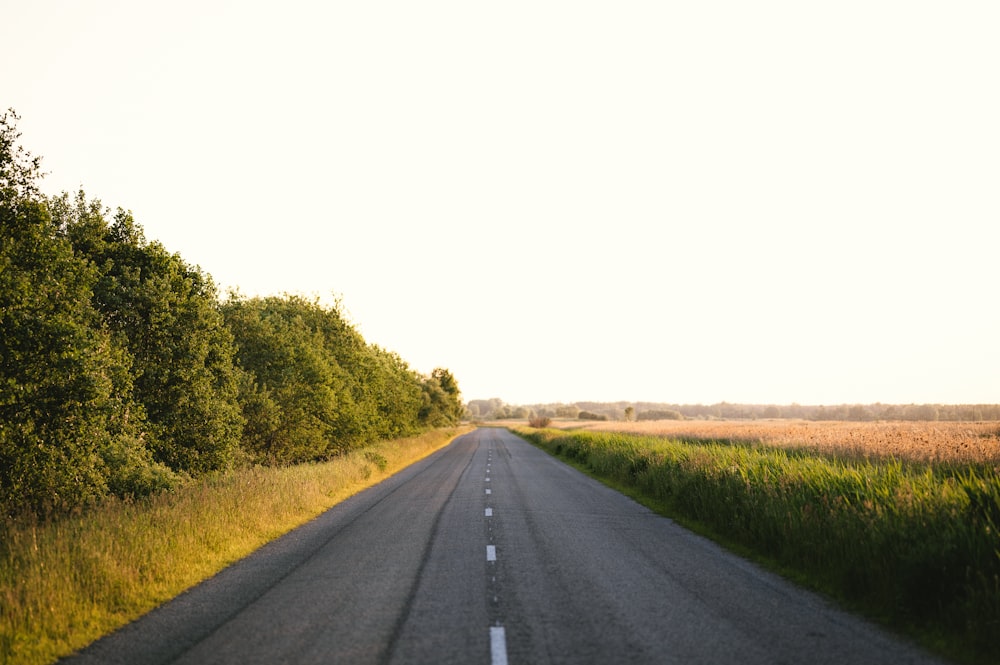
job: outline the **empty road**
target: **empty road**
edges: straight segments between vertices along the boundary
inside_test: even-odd
[[[552,458],[505,430],[482,428],[458,439],[445,449],[347,501],[68,660],[75,665],[90,663],[154,664],[393,663],[587,663],[838,664],[933,663],[939,661],[741,559]]]

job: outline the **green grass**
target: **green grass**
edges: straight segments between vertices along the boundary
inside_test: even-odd
[[[438,430],[413,438],[381,443],[328,462],[281,468],[253,467],[206,478],[138,502],[107,501],[76,515],[43,524],[0,522],[0,663],[36,664],[53,662],[137,617],[350,496],[440,448],[464,430]]]
[[[542,448],[571,462],[661,511],[763,561],[945,655],[971,663],[997,662],[1000,638],[1000,470],[986,465],[938,465],[841,457],[794,450],[718,442],[687,442],[648,436],[520,428],[515,431]]]

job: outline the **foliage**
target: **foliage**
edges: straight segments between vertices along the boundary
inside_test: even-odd
[[[441,427],[454,425],[460,422],[464,412],[459,389],[455,378],[447,369],[437,368],[432,371],[431,376],[426,378],[422,384],[423,394],[423,401],[419,414],[420,421],[429,427]]]
[[[444,368],[422,378],[396,355],[367,343],[338,312],[297,296],[221,302],[210,276],[148,239],[128,211],[113,212],[83,193],[48,198],[39,193],[40,161],[20,147],[14,111],[0,116],[0,515],[62,515],[111,493],[123,497],[144,496],[248,459],[273,464],[325,459],[370,442],[457,423],[463,411],[456,379]]]
[[[466,409],[467,414],[473,418],[493,419],[496,420],[514,417],[514,409],[508,406],[500,398],[493,398],[486,400],[472,400],[467,404]]]
[[[529,426],[535,428],[544,428],[548,427],[552,423],[551,418],[544,416],[537,416],[529,419]]]
[[[99,201],[88,201],[81,190],[73,201],[65,194],[48,202],[55,220],[79,256],[96,268],[99,278],[93,287],[92,300],[118,344],[132,355],[136,397],[143,407],[149,427],[148,445],[157,461],[177,471],[198,473],[224,468],[231,462],[239,446],[243,422],[238,405],[232,338],[217,307],[217,295],[211,278],[154,242],[148,242],[130,214],[119,209],[110,223]]]
[[[18,203],[36,201],[39,196],[38,182],[44,175],[41,171],[41,157],[33,156],[19,144],[20,135],[16,126],[20,118],[13,109],[8,109],[0,118],[0,188],[5,206],[16,207]]]
[[[355,436],[351,415],[356,406],[348,386],[349,378],[330,349],[336,339],[328,339],[331,322],[318,326],[322,313],[318,304],[299,298],[272,298],[246,300],[232,298],[222,307],[225,320],[235,339],[237,348],[236,359],[244,374],[240,400],[246,422],[245,443],[255,460],[276,464],[328,458],[350,445]],[[338,317],[332,311],[329,318]]]
[[[587,411],[580,411],[577,417],[580,421],[581,420],[605,421],[609,419],[606,415],[602,414],[598,414],[593,412]]]
[[[13,510],[72,507],[106,491],[98,450],[109,442],[113,420],[121,415],[112,377],[120,376],[123,359],[111,352],[108,334],[94,327],[97,318],[87,298],[93,275],[73,255],[68,243],[57,237],[43,205],[22,201],[10,206],[10,189],[4,188],[0,202],[0,309],[3,313],[0,332],[0,501]]]
[[[429,378],[421,378],[396,355],[366,343],[358,332],[345,320],[337,307],[325,307],[317,301],[294,296],[245,299],[234,295],[222,308],[228,326],[234,335],[238,349],[236,358],[243,375],[240,400],[246,421],[245,442],[254,459],[270,464],[283,464],[327,458],[378,439],[408,435],[425,428],[457,424],[462,406],[454,377],[446,370],[437,369]]]
[[[1000,648],[1000,525],[1000,470],[988,464],[963,467],[856,459],[760,446],[712,442],[692,442],[614,433],[523,430],[526,437],[549,450],[580,463],[602,477],[624,485],[667,508],[670,514],[698,523],[719,534],[817,582],[819,586],[890,621],[895,626],[949,639],[957,651],[967,648],[982,657]]]
[[[127,485],[113,466],[116,454],[128,456],[134,472],[148,460],[144,455],[132,394],[131,357],[116,344],[90,299],[99,277],[93,266],[74,253],[71,243],[62,235],[43,200],[37,196],[38,160],[10,148],[16,141],[16,131],[5,114],[0,131],[0,311],[4,314],[0,323],[0,504],[7,513],[64,511]],[[158,485],[169,482],[170,474],[161,474]]]

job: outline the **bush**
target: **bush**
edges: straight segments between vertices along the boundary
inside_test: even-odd
[[[109,491],[118,496],[125,497],[135,497],[144,496],[160,491],[172,489],[178,485],[185,476],[175,472],[165,465],[154,460],[151,451],[145,447],[141,440],[131,436],[121,436],[114,439],[99,453],[107,468],[107,483]]]
[[[551,418],[543,416],[536,416],[529,419],[529,426],[536,428],[544,428],[548,427],[552,423]]]

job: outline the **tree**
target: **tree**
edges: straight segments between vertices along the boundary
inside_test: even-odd
[[[635,408],[632,406],[627,406],[624,411],[624,417],[625,421],[630,422],[635,419]]]
[[[325,307],[317,301],[295,296],[244,299],[234,295],[222,307],[227,326],[235,338],[241,377],[240,403],[246,420],[245,445],[256,461],[272,464],[286,464],[327,458],[375,440],[410,435],[431,423],[445,422],[441,406],[449,404],[449,391],[458,389],[451,374],[437,373],[425,381],[408,367],[398,355],[368,344],[335,307]]]
[[[436,368],[423,382],[423,403],[419,417],[421,422],[428,427],[440,427],[452,425],[459,423],[464,413],[460,392],[456,380],[449,370],[442,368]]]
[[[344,377],[319,331],[308,324],[310,303],[303,300],[272,298],[244,300],[231,298],[223,307],[226,322],[236,341],[238,364],[244,373],[240,401],[246,422],[245,437],[247,448],[258,461],[273,464],[285,464],[328,458],[344,446],[342,421],[349,416]]]
[[[122,494],[149,491],[172,481],[170,473],[154,464],[142,444],[141,411],[132,401],[131,357],[115,343],[91,300],[99,276],[94,266],[74,254],[71,243],[62,235],[37,187],[40,161],[17,146],[16,115],[11,111],[0,119],[0,353],[0,506],[8,513],[64,511],[113,491]]]
[[[433,370],[431,375],[432,379],[436,380],[444,392],[445,396],[445,402],[443,406],[443,411],[450,424],[457,424],[461,419],[464,412],[462,405],[461,393],[457,381],[454,376],[449,370],[440,367]]]
[[[78,254],[97,270],[98,278],[93,287],[92,302],[117,343],[131,355],[135,397],[142,406],[148,422],[148,446],[157,460],[175,470],[196,473],[228,467],[238,449],[244,423],[238,406],[233,340],[218,309],[217,293],[211,278],[156,242],[149,242],[129,212],[119,209],[110,222],[109,213],[98,200],[88,201],[82,190],[72,200],[67,193],[48,201],[57,225]]]
[[[556,408],[555,412],[558,417],[569,418],[577,418],[580,413],[580,408],[575,405],[561,405]]]
[[[8,109],[0,118],[0,190],[3,194],[3,203],[12,211],[20,204],[40,201],[38,182],[45,176],[41,171],[41,158],[33,156],[20,145],[20,134],[17,130],[17,122],[21,119],[13,109]]]

